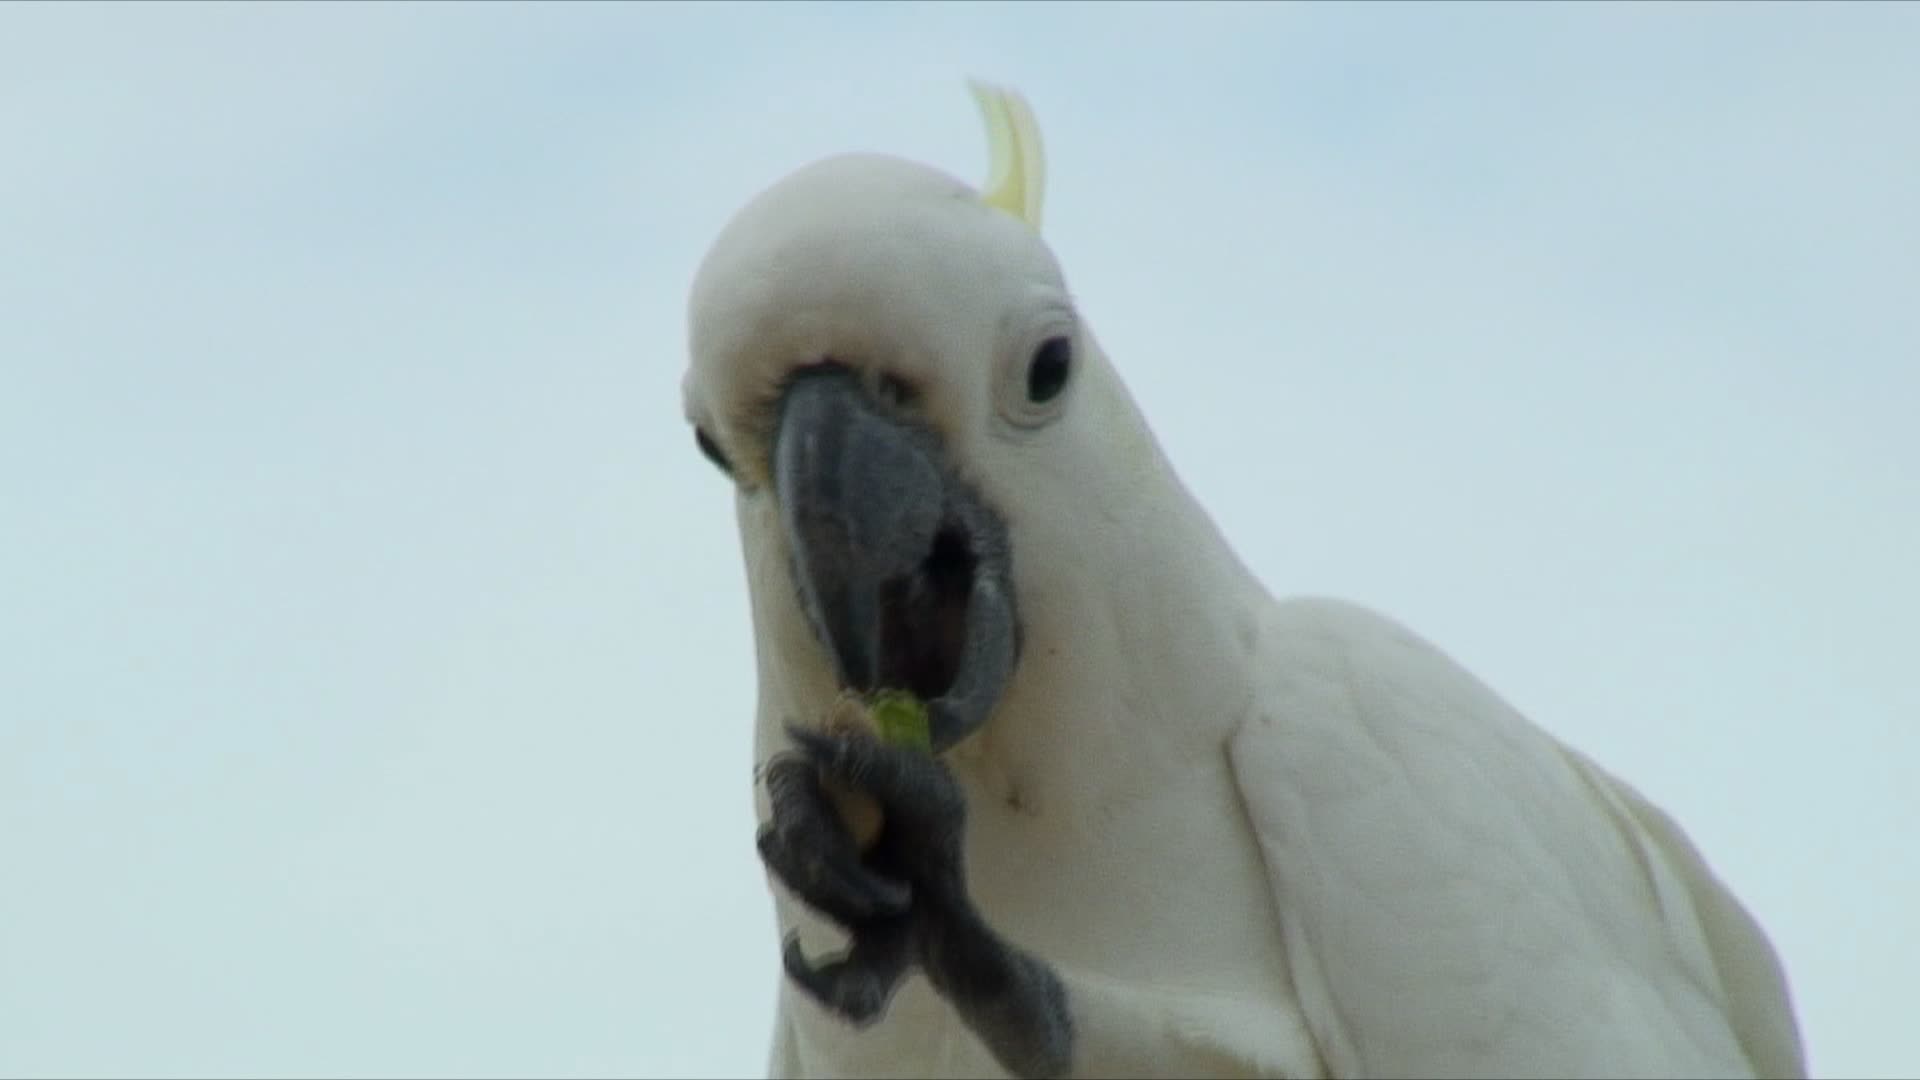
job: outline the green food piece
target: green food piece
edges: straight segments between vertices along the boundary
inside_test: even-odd
[[[909,691],[883,690],[873,695],[868,704],[869,714],[881,739],[889,744],[931,752],[931,740],[927,706]]]

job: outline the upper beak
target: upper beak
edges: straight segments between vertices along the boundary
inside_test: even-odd
[[[1010,675],[1018,647],[1002,525],[954,475],[937,434],[875,401],[857,374],[835,364],[802,370],[783,393],[773,447],[773,482],[802,607],[830,652],[841,684],[854,690],[905,689],[927,699],[933,747],[941,751],[986,722]]]

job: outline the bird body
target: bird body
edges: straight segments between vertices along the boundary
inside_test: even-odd
[[[1804,1064],[1784,978],[1768,940],[1670,820],[1630,788],[1535,725],[1438,649],[1386,617],[1337,599],[1272,597],[1173,471],[1038,235],[1042,165],[1032,116],[1017,96],[986,88],[980,98],[996,134],[995,178],[983,193],[928,167],[872,154],[834,158],[799,171],[749,203],[717,239],[693,287],[686,413],[734,481],[756,642],[760,840],[788,947],[768,1071],[774,1076],[1804,1076]],[[895,686],[930,700],[935,756],[795,728],[851,690]],[[819,790],[836,783],[870,791],[883,811],[877,847],[852,846]]]

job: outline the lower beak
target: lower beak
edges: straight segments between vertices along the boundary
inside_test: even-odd
[[[830,654],[841,685],[852,690],[906,689],[927,702],[934,750],[943,750],[984,724],[1010,676],[1018,647],[1003,527],[951,470],[938,435],[874,400],[856,373],[831,364],[805,370],[791,382],[781,402],[773,450],[773,483],[801,604]]]

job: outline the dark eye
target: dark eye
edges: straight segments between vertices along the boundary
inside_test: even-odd
[[[1026,388],[1028,400],[1035,404],[1044,404],[1053,400],[1065,389],[1071,373],[1072,349],[1070,338],[1057,336],[1048,339],[1039,346],[1029,363]]]
[[[703,429],[695,427],[696,442],[700,452],[723,472],[731,476],[733,471],[731,462],[717,444]]]

